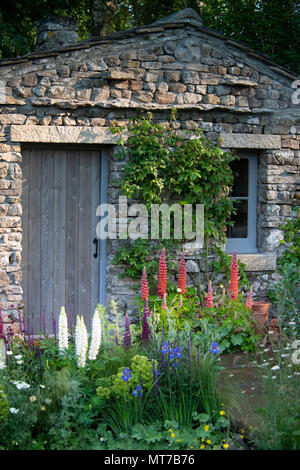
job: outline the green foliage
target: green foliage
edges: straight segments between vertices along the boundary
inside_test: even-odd
[[[250,310],[245,307],[245,299],[240,295],[237,299],[233,300],[229,298],[224,289],[214,293],[214,307],[206,307],[204,299],[199,296],[194,288],[188,288],[186,295],[183,296],[183,305],[179,306],[180,295],[176,293],[167,296],[167,310],[161,309],[162,301],[154,296],[149,298],[150,309],[153,313],[156,329],[161,332],[163,324],[167,337],[172,336],[172,329],[183,332],[189,329],[192,333],[193,338],[202,345],[202,352],[207,351],[213,341],[217,342],[222,353],[228,353],[238,351],[255,351],[257,347],[259,337],[255,335],[253,323]]]
[[[294,216],[291,218],[284,224],[280,227],[283,231],[283,240],[280,241],[280,244],[285,245],[285,250],[282,256],[278,257],[278,261],[277,261],[279,268],[279,273],[284,265],[291,264],[295,264],[300,270],[300,211],[299,207],[293,207],[293,211],[295,212]]]
[[[72,2],[61,0],[25,0],[13,2],[6,0],[2,0],[0,8],[0,28],[1,32],[0,39],[0,57],[9,57],[26,54],[34,49],[36,40],[36,21],[46,16],[53,15],[74,17],[78,20],[79,32],[78,30],[80,40],[87,37],[90,26],[91,4],[91,0],[73,0]]]
[[[1,423],[5,422],[9,413],[9,403],[3,386],[0,386],[0,423]]]
[[[251,311],[245,307],[245,300],[240,296],[236,299],[229,299],[226,295],[224,298],[219,300],[216,307],[206,307],[202,309],[201,316],[203,319],[207,319],[208,323],[214,325],[215,335],[216,340],[220,345],[221,351],[232,352],[237,350],[248,351],[255,351],[257,344],[257,338],[254,332],[254,328],[251,316]]]
[[[123,242],[121,247],[117,251],[112,262],[115,265],[122,265],[124,271],[119,276],[120,278],[129,277],[140,281],[144,266],[146,267],[148,280],[150,288],[154,290],[156,288],[157,280],[156,276],[158,271],[159,259],[157,255],[161,250],[164,247],[166,251],[166,260],[168,268],[171,271],[175,269],[176,265],[172,260],[172,253],[174,246],[174,242],[172,241],[166,240],[148,243],[150,241],[139,238],[136,240],[131,240]],[[169,282],[169,289],[173,288],[171,282]]]
[[[185,138],[179,136],[172,128],[165,130],[161,124],[153,122],[149,113],[147,117],[143,116],[134,118],[129,129],[130,133],[126,145],[119,154],[120,158],[130,157],[125,167],[125,173],[122,183],[122,191],[130,198],[142,199],[147,206],[172,201],[181,204],[204,204],[204,233],[206,238],[225,241],[225,229],[230,215],[233,210],[233,204],[228,195],[229,189],[233,182],[233,176],[228,164],[235,158],[231,153],[223,152],[218,146],[203,136],[200,130],[193,131],[198,137],[190,140],[188,130]],[[175,119],[175,112],[173,111],[170,119]]]
[[[131,376],[128,381],[124,381],[123,377],[124,366],[119,368],[117,374],[111,376],[109,382],[106,378],[104,382],[106,386],[99,386],[97,389],[97,395],[101,398],[110,398],[112,392],[118,398],[122,397],[133,398],[132,393],[139,384],[142,383],[145,390],[149,390],[153,385],[153,375],[152,371],[153,365],[146,356],[137,355],[132,357],[130,367]],[[157,367],[157,363],[155,360],[155,367]]]
[[[207,0],[201,4],[201,14],[204,24],[224,33],[225,35],[234,39],[245,43],[255,50],[270,56],[275,62],[292,70],[299,71],[300,61],[299,48],[299,11],[299,0]]]
[[[300,413],[299,392],[300,382],[299,378],[300,374],[300,370],[299,366],[291,361],[291,345],[284,340],[274,345],[272,357],[265,354],[265,359],[261,378],[262,386],[262,406],[256,411],[257,415],[257,424],[254,431],[254,444],[258,450],[300,450]]]
[[[300,300],[299,272],[300,268],[300,225],[299,208],[294,208],[295,213],[295,217],[290,219],[281,227],[283,231],[283,240],[280,242],[285,246],[285,250],[281,256],[277,259],[278,271],[280,275],[280,280],[275,283],[268,293],[269,298],[277,308],[277,315],[282,326],[288,334],[300,334],[300,328],[299,310]]]

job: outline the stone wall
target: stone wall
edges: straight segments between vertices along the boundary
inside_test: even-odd
[[[16,312],[15,307],[22,304],[21,271],[21,195],[22,177],[20,164],[22,159],[21,145],[23,141],[69,142],[72,134],[76,143],[115,143],[108,129],[113,121],[127,127],[130,118],[136,114],[137,109],[150,110],[157,121],[177,130],[201,128],[206,136],[214,141],[225,134],[237,143],[234,147],[245,146],[242,136],[252,136],[253,147],[259,152],[258,215],[258,251],[276,254],[281,236],[280,226],[291,214],[291,207],[296,204],[295,194],[299,191],[300,143],[300,129],[299,106],[292,103],[292,83],[295,77],[266,58],[258,55],[245,46],[227,39],[223,35],[205,28],[199,21],[181,18],[179,22],[162,23],[112,35],[108,39],[88,41],[65,47],[56,51],[34,53],[22,58],[0,61],[0,250],[1,256],[0,279],[0,304],[5,315]],[[123,309],[132,312],[132,281],[117,278],[120,268],[112,266],[110,262],[119,243],[113,241],[108,243],[108,298],[117,298]],[[256,295],[263,296],[270,282],[276,278],[274,263],[262,270],[250,271]],[[110,163],[109,202],[117,202],[120,192],[118,181],[122,173],[122,164],[112,157]],[[177,108],[177,121],[168,121],[171,108]]]

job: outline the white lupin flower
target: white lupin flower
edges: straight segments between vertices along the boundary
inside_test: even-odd
[[[98,354],[101,343],[101,335],[102,331],[101,326],[101,321],[98,310],[95,310],[92,323],[92,337],[88,356],[90,360],[95,360]]]
[[[85,367],[87,354],[88,344],[88,336],[86,327],[84,322],[83,315],[81,318],[81,325],[80,344],[79,349],[78,362],[77,360],[78,367]]]
[[[75,330],[75,350],[76,356],[79,356],[80,351],[81,337],[81,320],[79,315],[77,315],[77,318]]]
[[[59,350],[62,351],[66,349],[68,349],[68,322],[66,313],[64,307],[61,307],[58,324],[58,336]]]

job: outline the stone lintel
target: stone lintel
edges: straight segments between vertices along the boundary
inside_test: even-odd
[[[120,134],[113,134],[108,127],[94,127],[72,126],[42,126],[20,125],[11,125],[11,142],[50,143],[95,144],[117,144],[120,137]]]
[[[221,142],[221,147],[226,148],[237,148],[260,149],[281,149],[281,137],[278,135],[240,134],[236,133],[230,133],[220,132]]]
[[[236,254],[239,260],[246,265],[245,270],[250,272],[269,271],[276,271],[276,254],[272,253],[256,253],[254,254]]]

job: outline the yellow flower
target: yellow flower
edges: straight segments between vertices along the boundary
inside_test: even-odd
[[[190,449],[193,449],[195,447],[191,446],[190,445]]]
[[[220,413],[221,416],[224,416],[226,414],[224,410],[221,410]]]
[[[241,433],[244,434],[245,432],[244,428],[243,430],[242,428]]]
[[[40,409],[41,411],[45,411],[47,409],[43,406],[41,406]]]
[[[204,438],[202,438],[201,441],[204,442]]]
[[[222,408],[224,405],[224,403],[221,403]]]
[[[229,447],[230,446],[226,443],[224,443],[223,446],[224,449],[228,449]]]
[[[205,431],[207,432],[210,428],[210,426],[208,425],[205,426]]]
[[[33,402],[37,400],[36,396],[30,396],[29,398],[30,402]]]
[[[201,450],[205,449],[205,445],[203,443],[200,447]]]
[[[176,442],[179,443],[181,442],[181,439],[176,439]]]
[[[211,444],[211,440],[207,440],[206,443],[210,445]]]
[[[241,434],[240,436],[242,440],[244,438],[245,437]]]
[[[173,433],[171,433],[171,437],[174,438],[175,438],[175,434]]]
[[[249,426],[249,430],[252,430],[254,428],[251,426]]]
[[[173,431],[174,430],[170,428],[168,431],[168,432],[172,433]]]

